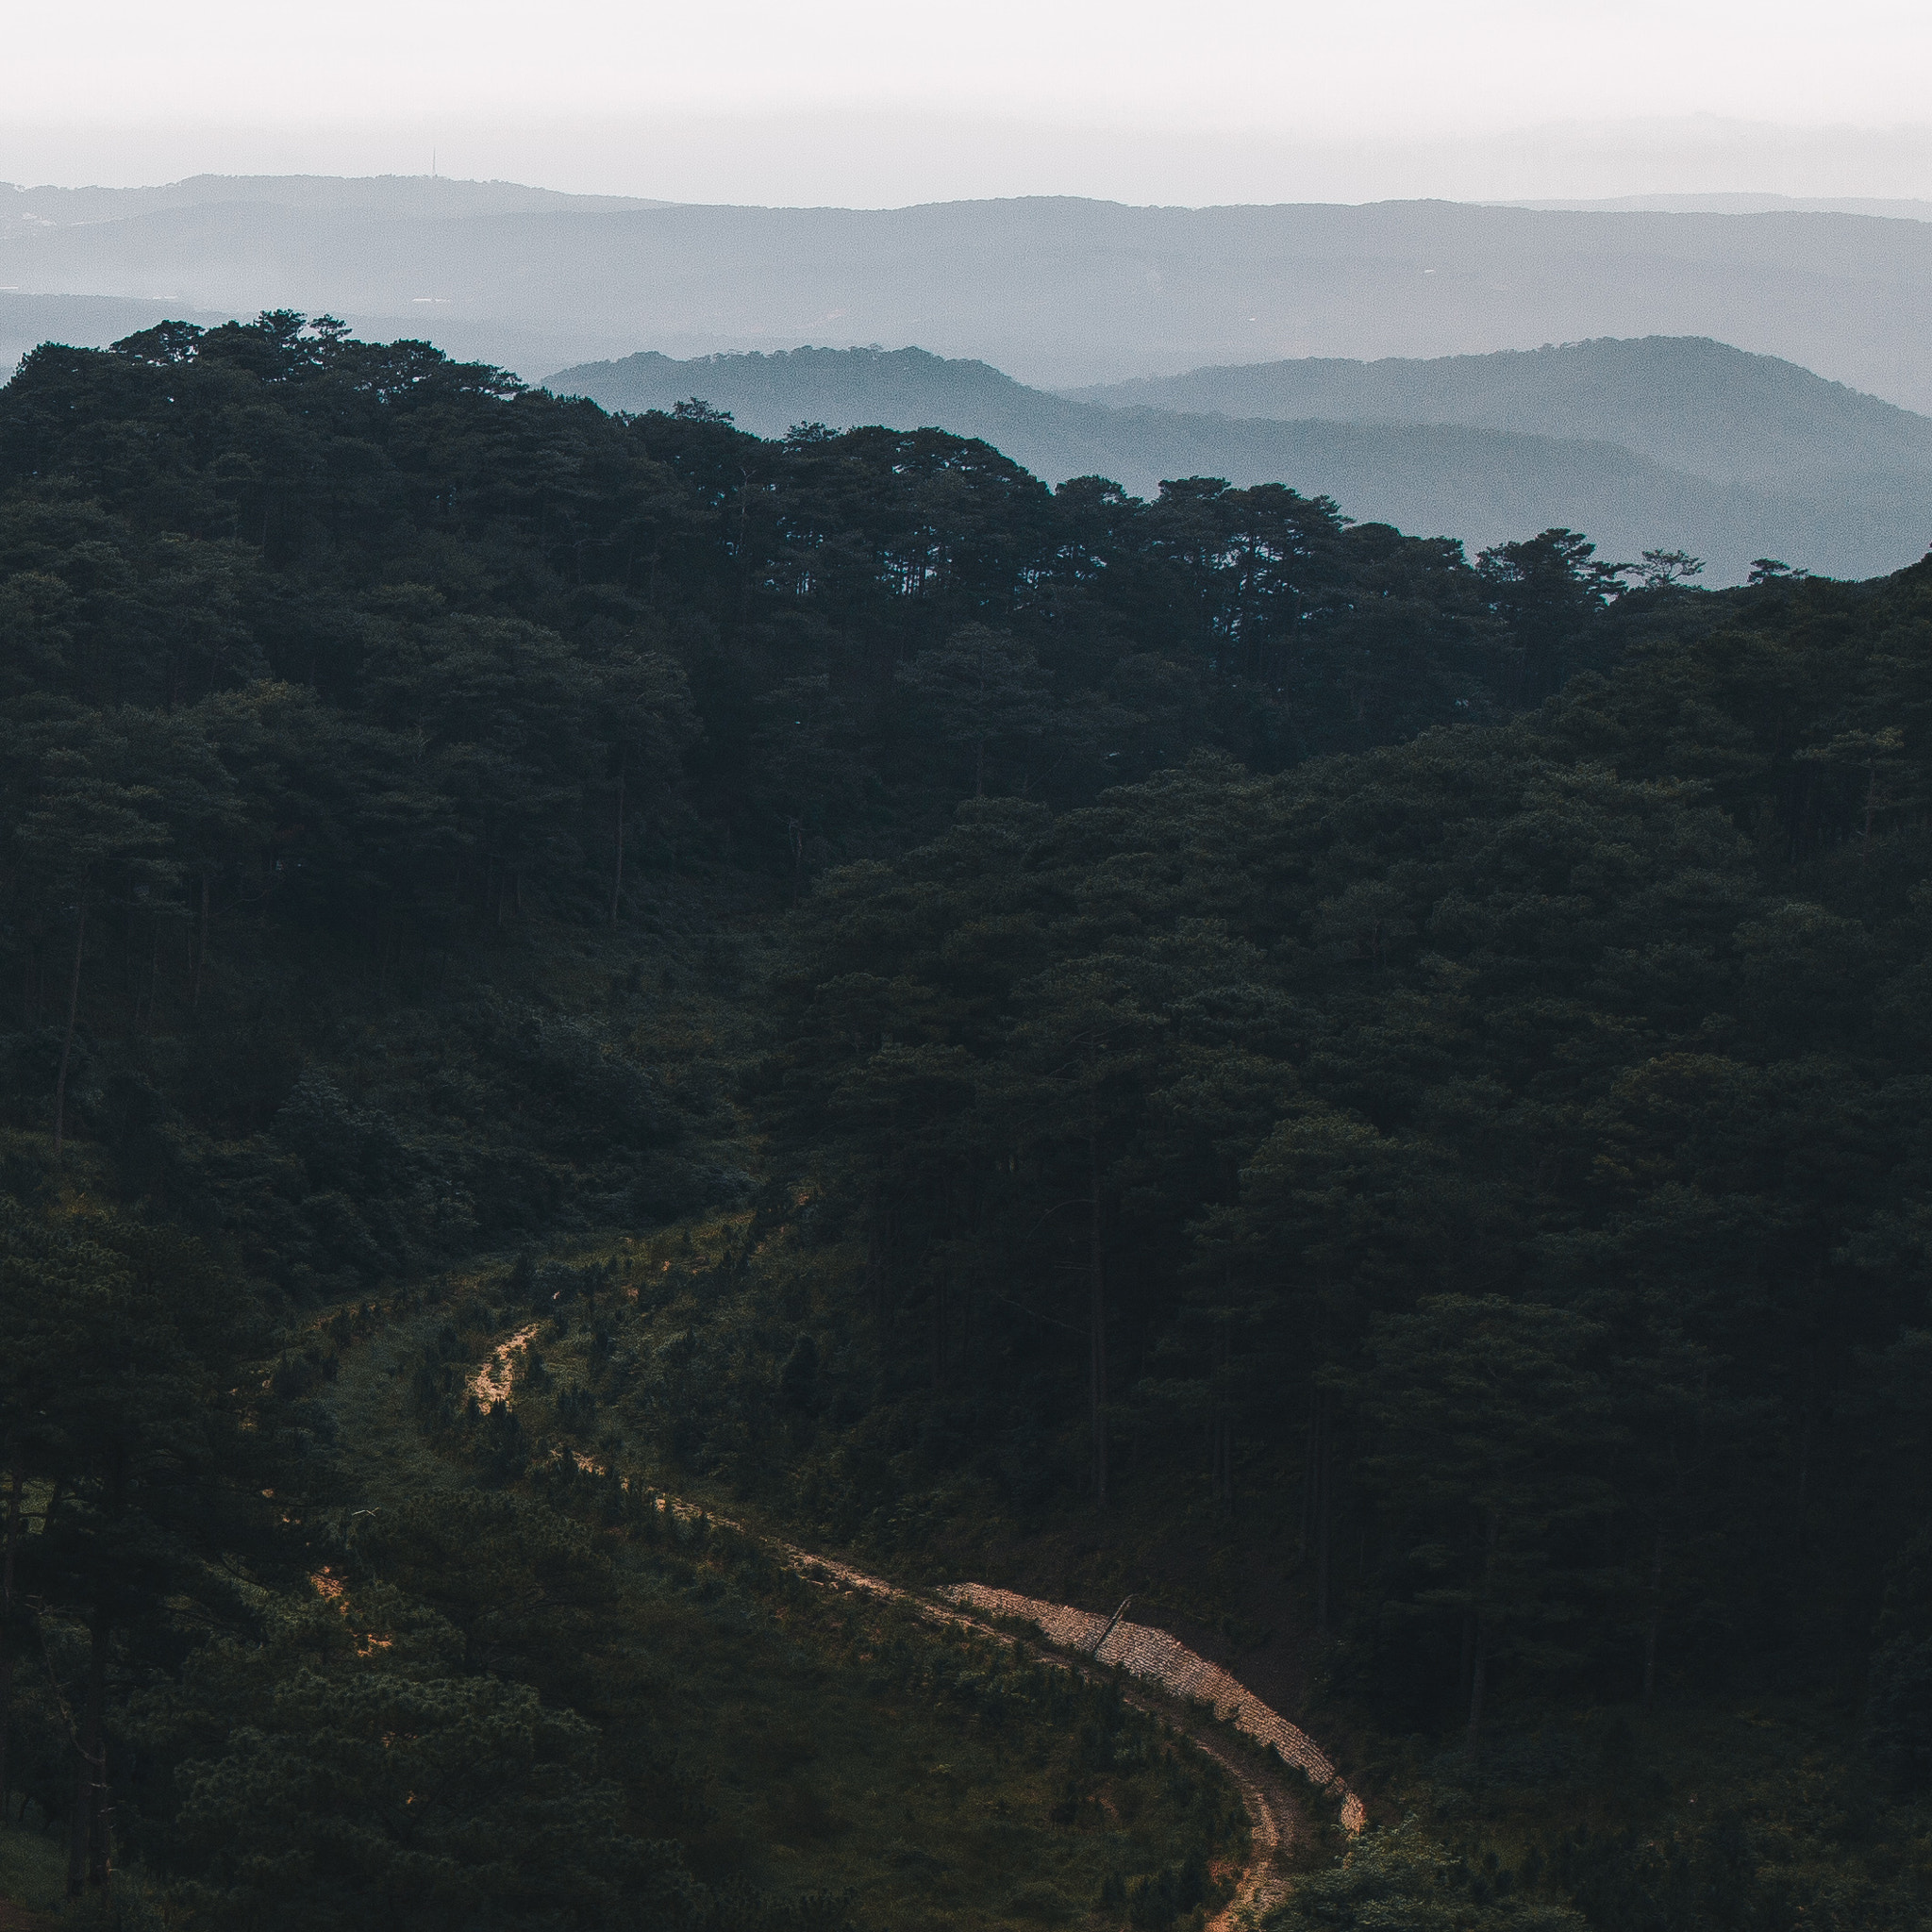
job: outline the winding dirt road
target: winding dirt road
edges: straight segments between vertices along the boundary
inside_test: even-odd
[[[1294,1839],[1301,1814],[1287,1779],[1233,1742],[1221,1726],[1229,1725],[1341,1796],[1341,1823],[1353,1834],[1364,1824],[1363,1807],[1325,1754],[1296,1727],[1228,1674],[1162,1631],[974,1583],[953,1585],[927,1595],[718,1516],[720,1525],[761,1541],[806,1580],[824,1588],[854,1591],[908,1606],[922,1616],[1025,1649],[1042,1661],[1097,1678],[1124,1671],[1124,1697],[1131,1707],[1161,1719],[1226,1772],[1240,1792],[1250,1820],[1250,1856],[1230,1903],[1210,1924],[1210,1932],[1244,1932],[1279,1900],[1287,1888],[1280,1857]],[[483,1401],[509,1399],[515,1353],[526,1346],[535,1328],[527,1328],[500,1343],[471,1385]],[[660,1494],[658,1506],[686,1519],[702,1513],[696,1505]],[[1037,1643],[1014,1633],[1014,1621],[1039,1632]]]
[[[1122,1690],[1130,1707],[1161,1719],[1226,1772],[1241,1795],[1250,1822],[1250,1854],[1231,1901],[1209,1924],[1209,1932],[1244,1932],[1283,1896],[1287,1885],[1280,1856],[1293,1840],[1302,1815],[1285,1779],[1232,1742],[1219,1725],[1228,1724],[1304,1771],[1313,1784],[1339,1788],[1341,1824],[1353,1834],[1366,1822],[1360,1801],[1311,1740],[1231,1677],[1161,1631],[974,1584],[955,1585],[927,1595],[769,1537],[768,1546],[808,1582],[908,1605],[923,1616],[1024,1648],[1042,1661],[1098,1678],[1123,1669],[1138,1682]],[[1012,1632],[1011,1620],[1032,1624],[1042,1641],[1033,1644]],[[683,1515],[696,1511],[667,1497],[663,1506]]]

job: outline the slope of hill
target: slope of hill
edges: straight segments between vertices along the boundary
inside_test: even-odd
[[[232,313],[281,306],[366,319],[432,311],[435,325],[558,332],[706,348],[917,341],[942,354],[984,358],[1031,382],[1068,385],[1282,356],[1444,356],[1605,336],[1702,335],[1791,359],[1907,407],[1932,408],[1921,321],[1932,293],[1932,225],[1839,213],[1703,214],[1547,211],[1433,202],[1163,209],[1058,197],[863,210],[683,206],[588,210],[575,206],[451,215],[406,207],[394,183],[383,207],[307,206],[224,183],[219,200],[128,208],[111,219],[19,224],[0,241],[0,289],[167,298]]]
[[[80,347],[104,348],[115,341],[172,318],[208,325],[228,318],[156,299],[25,294],[0,290],[0,382],[10,376],[21,358],[42,342],[52,341]]]
[[[459,218],[473,215],[552,211],[603,212],[661,207],[669,204],[629,197],[568,193],[508,182],[398,175],[339,177],[324,175],[253,176],[203,175],[163,185],[130,188],[33,186],[0,182],[0,234],[12,223],[43,227],[126,220],[164,210],[237,204],[253,204],[320,212],[354,212],[386,218]]]
[[[1071,391],[1074,399],[1111,406],[1215,412],[1242,417],[1455,424],[1545,436],[1606,441],[1698,475],[1740,483],[1888,471],[1932,471],[1932,421],[1776,358],[1753,355],[1706,338],[1607,339],[1467,357],[1360,360],[1312,358],[1212,369]]]
[[[1647,548],[1687,548],[1707,560],[1712,583],[1741,581],[1752,558],[1771,553],[1830,575],[1857,575],[1900,567],[1924,554],[1932,526],[1928,484],[1884,474],[1839,480],[1829,489],[1773,491],[1690,475],[1611,443],[1450,423],[1283,422],[1141,408],[1108,408],[1025,388],[983,362],[948,360],[922,350],[806,350],[678,359],[654,353],[564,370],[548,379],[553,391],[586,395],[610,410],[643,411],[700,397],[759,435],[781,435],[800,421],[939,427],[985,440],[1050,482],[1098,473],[1147,496],[1166,478],[1208,474],[1241,484],[1274,481],[1334,497],[1352,517],[1461,539],[1474,549],[1560,523],[1588,531],[1608,555],[1632,558]]]
[[[1518,200],[1501,205],[1558,211],[1663,212],[1683,213],[1843,213],[1896,219],[1932,221],[1932,199],[1868,196],[1806,197],[1741,191],[1699,193],[1668,193],[1580,199],[1571,198]]]

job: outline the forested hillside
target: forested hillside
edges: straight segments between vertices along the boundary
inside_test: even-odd
[[[133,1135],[154,1188],[245,1232],[284,1282],[395,1269],[541,1225],[566,1204],[722,1185],[688,1150],[697,1125],[587,1020],[530,1003],[511,933],[527,923],[713,924],[743,876],[796,898],[833,859],[900,850],[944,826],[960,798],[990,789],[1064,806],[1209,744],[1263,769],[1533,702],[1563,678],[1569,615],[1603,594],[1579,545],[1542,539],[1472,570],[1453,546],[1341,524],[1329,503],[1191,481],[1144,505],[1096,480],[1050,492],[988,446],[928,431],[758,441],[699,414],[618,422],[408,344],[373,348],[281,318],[205,335],[162,328],[108,354],[43,349],[6,391],[8,821],[17,828],[6,950],[18,997],[14,1090],[36,1125],[57,1087],[73,1130]],[[365,1077],[398,1078],[424,1170],[370,1148],[381,1206],[339,1173],[315,1194],[255,1158],[295,1084],[320,1135],[340,1108],[302,1068],[361,1060],[352,1013],[392,993],[437,1023],[408,1022]]]
[[[1316,1837],[1282,1924],[1556,1929],[1908,1924],[1928,1902],[1926,1028],[1932,576],[1807,582],[1766,559],[1749,590],[1696,592],[1674,557],[1619,575],[1561,528],[1469,558],[1281,489],[1185,479],[1146,502],[1091,476],[1048,489],[988,445],[929,430],[750,436],[701,408],[617,419],[437,355],[281,314],[206,332],[171,324],[101,352],[41,348],[0,396],[6,1165],[0,1295],[12,1844],[59,1840],[71,1873],[192,1925],[418,1925],[800,1927],[1184,1922],[1232,1840],[1225,1790],[1118,1704],[806,1592],[740,1539],[648,1504],[665,1487],[913,1574],[1142,1597],[1254,1654],[1285,1651],[1379,1829],[1343,1866]],[[522,1335],[513,1405],[475,1378]]]
[[[805,349],[677,358],[651,352],[563,369],[545,379],[556,394],[588,396],[608,409],[641,413],[701,398],[756,433],[781,438],[794,425],[939,426],[989,441],[1053,484],[1097,472],[1152,497],[1165,478],[1212,473],[1244,485],[1277,481],[1333,496],[1357,517],[1460,540],[1473,551],[1556,522],[1590,530],[1607,555],[1633,558],[1648,548],[1688,548],[1705,558],[1712,585],[1741,583],[1766,548],[1824,575],[1868,575],[1913,561],[1931,535],[1932,423],[1774,360],[1708,344],[1638,341],[1422,362],[1341,363],[1317,360],[1212,370],[1065,396],[1027,388],[983,362],[943,358],[918,349]]]
[[[1788,481],[1885,473],[1924,475],[1932,469],[1932,421],[1775,357],[1750,354],[1710,339],[1604,339],[1481,355],[1370,361],[1316,358],[1207,369],[1069,391],[1077,400],[1111,405],[1293,420],[1310,418],[1360,422],[1450,423],[1538,435],[1606,441],[1683,470],[1720,480],[1756,482],[1774,470]]]

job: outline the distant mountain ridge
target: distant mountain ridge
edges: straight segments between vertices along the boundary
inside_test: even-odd
[[[1064,196],[972,201],[883,209],[656,206],[550,195],[515,185],[395,177],[336,184],[306,177],[206,177],[158,190],[0,192],[0,290],[157,301],[234,314],[282,306],[357,320],[410,315],[503,362],[545,340],[562,351],[521,370],[528,375],[645,343],[680,354],[817,343],[918,342],[946,357],[985,359],[1032,383],[1062,387],[1289,357],[1436,358],[1605,337],[1703,336],[1789,359],[1899,404],[1932,410],[1923,317],[1932,306],[1932,223],[1846,213],[1573,212],[1432,201],[1154,208]]]
[[[443,218],[551,211],[607,212],[667,207],[668,203],[630,197],[572,193],[499,181],[476,181],[441,176],[387,175],[354,177],[313,175],[256,176],[203,175],[158,186],[131,188],[34,186],[0,182],[0,234],[10,221],[42,226],[62,226],[125,221],[168,210],[244,204],[324,213],[353,213],[386,218]]]
[[[1845,213],[1896,219],[1932,221],[1932,199],[1862,196],[1805,197],[1773,193],[1733,191],[1699,193],[1667,193],[1588,199],[1543,199],[1515,200],[1496,205],[1565,212],[1650,212],[1742,214],[1777,213]]]
[[[1778,480],[1774,489],[1695,475],[1607,440],[1541,435],[1482,424],[1275,419],[1100,404],[1026,388],[983,361],[941,358],[921,349],[805,349],[679,359],[654,352],[558,371],[545,385],[557,392],[586,395],[608,409],[641,411],[701,398],[758,435],[783,436],[793,425],[931,426],[982,439],[1050,482],[1098,473],[1149,496],[1165,478],[1211,474],[1240,484],[1276,481],[1335,498],[1347,514],[1422,535],[1454,535],[1474,548],[1560,523],[1587,531],[1608,557],[1633,558],[1645,548],[1687,548],[1707,560],[1711,583],[1741,580],[1752,558],[1772,553],[1826,575],[1864,576],[1917,560],[1932,539],[1932,467]]]
[[[1113,407],[1142,407],[1276,419],[1457,424],[1546,436],[1607,441],[1687,472],[1723,481],[1760,483],[1769,475],[1824,477],[1885,471],[1932,470],[1932,420],[1825,378],[1786,359],[1746,353],[1707,338],[1651,338],[1587,341],[1529,350],[1435,358],[1303,358],[1214,368],[1062,391],[1073,399]]]

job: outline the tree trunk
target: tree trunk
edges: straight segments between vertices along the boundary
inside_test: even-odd
[[[54,1118],[53,1158],[57,1165],[61,1158],[64,1132],[64,1105],[77,1010],[77,1001],[89,906],[85,888],[79,901],[75,947],[70,987],[70,996],[62,1052],[58,1074]]]
[[[1108,1446],[1105,1409],[1107,1399],[1107,1350],[1102,1213],[1096,1138],[1090,1135],[1091,1226],[1090,1380],[1093,1480],[1096,1507],[1106,1508],[1108,1501]]]
[[[210,887],[208,872],[205,868],[201,874],[198,939],[192,978],[191,1004],[192,1009],[198,1010],[207,955],[210,911]]]
[[[1807,1539],[1807,1510],[1817,1405],[1816,1396],[1816,1348],[1808,1353],[1805,1402],[1805,1411],[1793,1507],[1793,1545],[1800,1555],[1805,1553]]]
[[[1319,1419],[1316,1469],[1316,1622],[1318,1635],[1326,1635],[1329,1627],[1331,1592],[1333,1428],[1324,1402]]]
[[[106,1875],[105,1819],[102,1814],[105,1785],[105,1751],[101,1737],[110,1629],[104,1612],[92,1618],[85,1701],[79,1741],[79,1762],[75,1806],[71,1828],[66,1893],[70,1900],[80,1898],[87,1879],[99,1884]]]
[[[1485,1693],[1487,1657],[1483,1646],[1481,1622],[1478,1618],[1472,1677],[1472,1686],[1468,1723],[1468,1743],[1472,1753],[1478,1748]]]
[[[945,1320],[946,1274],[942,1268],[935,1278],[931,1309],[931,1387],[934,1397],[939,1396],[943,1384],[946,1345]]]
[[[1232,1441],[1233,1420],[1224,1392],[1221,1407],[1212,1426],[1212,1453],[1210,1475],[1210,1493],[1215,1501],[1226,1505],[1232,1504]],[[1217,1341],[1217,1366],[1224,1391],[1226,1386],[1231,1352],[1227,1322],[1224,1320],[1219,1325]]]
[[[1300,1544],[1300,1554],[1306,1561],[1314,1544],[1317,1506],[1317,1461],[1319,1453],[1322,1396],[1317,1389],[1310,1408],[1305,1453]]]
[[[881,1187],[875,1174],[869,1187],[866,1218],[868,1243],[866,1273],[873,1298],[873,1316],[879,1334],[883,1338],[888,1309],[887,1269],[887,1235]]]
[[[14,1658],[9,1641],[15,1565],[20,1531],[23,1476],[17,1461],[11,1471],[4,1554],[0,1558],[0,1826],[6,1825],[8,1785],[8,1750]]]
[[[1661,1586],[1664,1542],[1663,1524],[1659,1520],[1655,1536],[1649,1590],[1650,1608],[1645,1636],[1642,1687],[1642,1706],[1646,1712],[1652,1708],[1654,1699],[1657,1657],[1660,1624]]]
[[[752,569],[746,532],[748,510],[749,480],[748,472],[741,468],[738,544],[741,575],[741,610],[740,619],[741,624],[749,608],[752,578]]]
[[[608,923],[614,927],[618,920],[624,869],[625,839],[625,770],[621,762],[617,797],[615,831],[615,868]]]
[[[150,1034],[155,1031],[159,960],[163,923],[158,909],[153,916],[145,1021],[146,1029]]]
[[[1486,1684],[1487,1662],[1486,1620],[1484,1615],[1492,1584],[1500,1532],[1500,1513],[1492,1510],[1489,1516],[1480,1603],[1475,1615],[1474,1657],[1467,1740],[1473,1753],[1478,1746]]]

